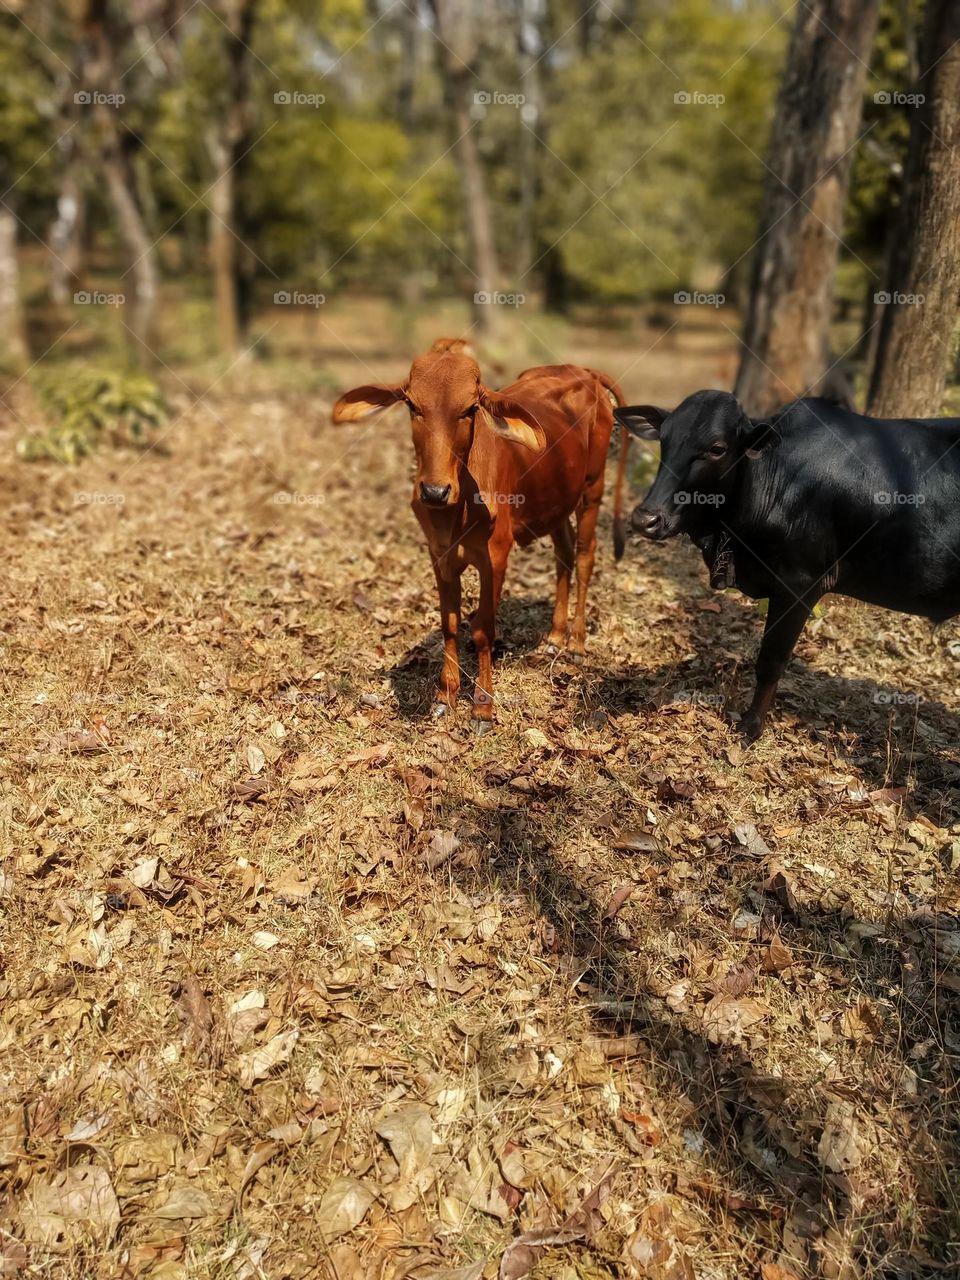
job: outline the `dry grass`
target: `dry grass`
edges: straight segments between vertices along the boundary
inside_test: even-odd
[[[407,352],[385,359],[391,338],[363,312],[325,316],[302,340],[321,349],[308,370],[292,356],[233,371],[201,405],[170,375],[182,413],[150,454],[106,453],[73,469],[7,462],[2,506],[5,607],[0,798],[3,912],[2,1269],[50,1276],[475,1278],[494,1276],[504,1247],[524,1230],[562,1223],[609,1173],[605,1196],[536,1260],[533,1277],[830,1277],[927,1277],[958,1267],[957,1070],[960,1053],[957,748],[960,665],[947,631],[837,600],[801,641],[769,736],[745,753],[719,715],[718,698],[743,701],[760,621],[741,597],[713,595],[690,547],[638,547],[615,569],[605,525],[583,669],[539,657],[553,575],[546,547],[514,556],[503,614],[496,732],[474,741],[465,709],[448,732],[424,718],[440,657],[431,574],[407,503],[408,435],[400,418],[334,432],[316,385],[395,375]],[[547,331],[529,341],[624,375],[628,392],[656,402],[722,379],[732,360],[724,330],[674,332],[629,369],[656,334]],[[409,348],[457,325],[448,319],[406,333]],[[198,391],[212,379],[194,368],[181,376]]]

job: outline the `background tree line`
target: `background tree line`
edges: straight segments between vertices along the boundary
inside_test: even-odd
[[[936,413],[953,370],[960,255],[960,5],[940,0],[474,0],[9,0],[0,19],[0,358],[14,370],[43,355],[58,329],[50,317],[94,284],[124,295],[123,320],[131,357],[146,365],[156,360],[158,307],[174,282],[211,304],[218,347],[231,356],[255,338],[257,310],[279,293],[373,291],[406,300],[516,292],[552,309],[670,304],[678,291],[707,287],[743,309],[744,352],[736,389],[758,411],[825,383],[840,358],[859,362],[871,407],[882,412]],[[839,350],[831,324],[838,313],[856,318],[861,332]],[[474,325],[493,342],[497,307],[474,307]],[[882,302],[884,295],[925,298],[923,305]]]

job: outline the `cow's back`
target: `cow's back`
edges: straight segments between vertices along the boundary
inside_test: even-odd
[[[559,519],[575,509],[584,493],[602,481],[613,423],[612,406],[606,392],[592,371],[573,365],[539,367],[528,370],[504,393],[532,406],[547,437],[547,446],[543,453],[527,460],[517,480],[517,489],[525,501],[517,506],[514,521],[517,540],[523,542],[551,531]]]
[[[749,465],[729,516],[731,524],[756,555],[738,555],[737,576],[750,594],[764,594],[779,581],[790,587],[813,574],[823,575],[828,588],[879,605],[940,620],[960,612],[960,419],[894,421],[869,419],[825,401],[799,401],[774,419],[781,439],[771,450]]]

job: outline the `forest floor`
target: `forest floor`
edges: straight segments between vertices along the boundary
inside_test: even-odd
[[[744,704],[762,620],[751,601],[712,591],[690,545],[634,545],[615,566],[606,515],[590,601],[588,659],[579,669],[537,649],[549,618],[554,566],[547,545],[513,554],[502,611],[494,732],[474,739],[466,702],[449,727],[428,717],[440,651],[433,577],[407,498],[412,450],[400,411],[348,429],[329,426],[331,392],[373,377],[388,379],[453,321],[411,327],[400,344],[382,311],[345,322],[326,314],[295,351],[215,374],[181,365],[162,374],[176,413],[147,452],[106,450],[72,468],[13,460],[14,420],[4,420],[2,473],[3,653],[0,717],[0,1054],[0,1273],[71,1277],[389,1280],[671,1278],[918,1277],[960,1269],[960,633],[834,598],[801,639],[766,737],[744,750],[722,711]],[[671,404],[700,385],[729,385],[734,337],[719,321],[703,328],[538,330],[522,363],[572,357],[621,376],[630,397]]]

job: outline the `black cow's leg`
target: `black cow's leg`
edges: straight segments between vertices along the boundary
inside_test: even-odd
[[[764,633],[755,666],[756,687],[752,703],[741,719],[740,726],[745,738],[752,742],[762,734],[765,720],[774,700],[778,684],[815,601],[799,599],[793,595],[783,595],[770,597]]]

